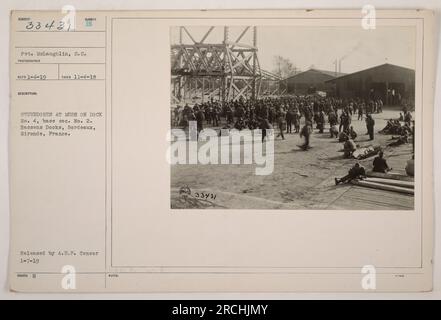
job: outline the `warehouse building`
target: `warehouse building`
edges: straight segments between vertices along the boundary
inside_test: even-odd
[[[360,97],[366,99],[382,99],[385,104],[390,105],[399,105],[408,104],[413,105],[415,94],[415,70],[387,63],[325,81],[327,85],[334,85],[332,94],[340,98],[351,98]]]
[[[297,74],[283,80],[283,86],[285,87],[288,94],[294,94],[301,95],[312,94],[316,92],[325,92],[327,93],[333,91],[333,83],[327,83],[326,81],[334,79],[339,76],[343,75],[345,74],[337,72],[322,70],[312,68],[308,70]]]

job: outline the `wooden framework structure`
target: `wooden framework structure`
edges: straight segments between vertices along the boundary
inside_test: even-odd
[[[182,26],[179,29],[179,43],[171,45],[171,95],[172,103],[202,102],[214,99],[222,102],[243,99],[257,98],[263,94],[279,94],[280,88],[279,83],[281,79],[277,76],[261,69],[258,58],[257,37],[257,28],[248,26],[242,28],[240,35],[232,42],[229,38],[229,27],[208,27],[201,39],[198,42],[186,27]],[[205,43],[206,39],[215,28],[223,28],[223,43]],[[252,43],[246,43],[243,39],[248,33],[252,33]],[[184,38],[191,43],[184,43]]]

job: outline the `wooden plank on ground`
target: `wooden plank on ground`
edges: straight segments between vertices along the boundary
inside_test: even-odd
[[[363,180],[366,180],[364,181],[379,183],[384,184],[401,187],[414,189],[414,182],[410,181],[404,181],[391,179],[381,178],[369,177]]]
[[[412,189],[393,186],[377,183],[365,181],[353,180],[352,179],[351,184],[352,184],[360,186],[365,187],[376,189],[391,191],[407,194],[414,194],[414,190]]]
[[[384,173],[369,171],[365,174],[369,177],[383,178],[396,180],[407,181],[414,181],[414,178],[401,174],[388,173]]]

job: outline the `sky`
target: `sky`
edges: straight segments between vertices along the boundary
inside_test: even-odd
[[[289,59],[295,66],[303,71],[312,68],[335,71],[335,59],[341,59],[341,72],[350,73],[385,63],[389,63],[415,69],[416,50],[415,45],[416,33],[414,27],[392,26],[379,26],[374,30],[365,30],[359,27],[335,27],[257,26],[257,39],[258,55],[261,68],[270,71],[275,70],[274,57],[279,55]],[[204,43],[220,43],[223,38],[223,27],[216,27],[206,39]],[[209,27],[192,27],[187,28],[195,40],[199,42]],[[229,39],[234,41],[244,29],[239,27],[229,27]],[[171,28],[171,43],[177,43],[179,38],[179,28]],[[248,32],[240,42],[252,44],[252,33]],[[184,43],[190,43],[188,36],[184,33]]]

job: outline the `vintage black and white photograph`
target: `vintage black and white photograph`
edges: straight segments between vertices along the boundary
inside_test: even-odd
[[[433,147],[439,133],[439,63],[437,10],[378,8],[372,3],[342,10],[317,9],[119,10],[78,10],[70,21],[61,10],[8,10],[9,27],[5,29],[9,72],[4,88],[8,118],[8,215],[10,229],[4,240],[9,244],[5,288],[16,294],[98,293],[148,295],[180,294],[246,297],[273,293],[277,296],[300,297],[302,293],[355,295],[396,292],[407,297],[412,292],[427,292],[433,289],[437,254],[433,251],[436,227],[434,216],[439,150]],[[189,312],[184,305],[175,304],[168,315],[214,316],[218,308]],[[253,312],[236,303],[222,314],[251,317]]]
[[[177,26],[170,29],[171,51],[170,113],[171,133],[171,209],[215,209],[370,210],[414,210],[415,99],[416,29],[410,26],[378,26],[374,29],[366,29],[361,26],[264,26]]]

